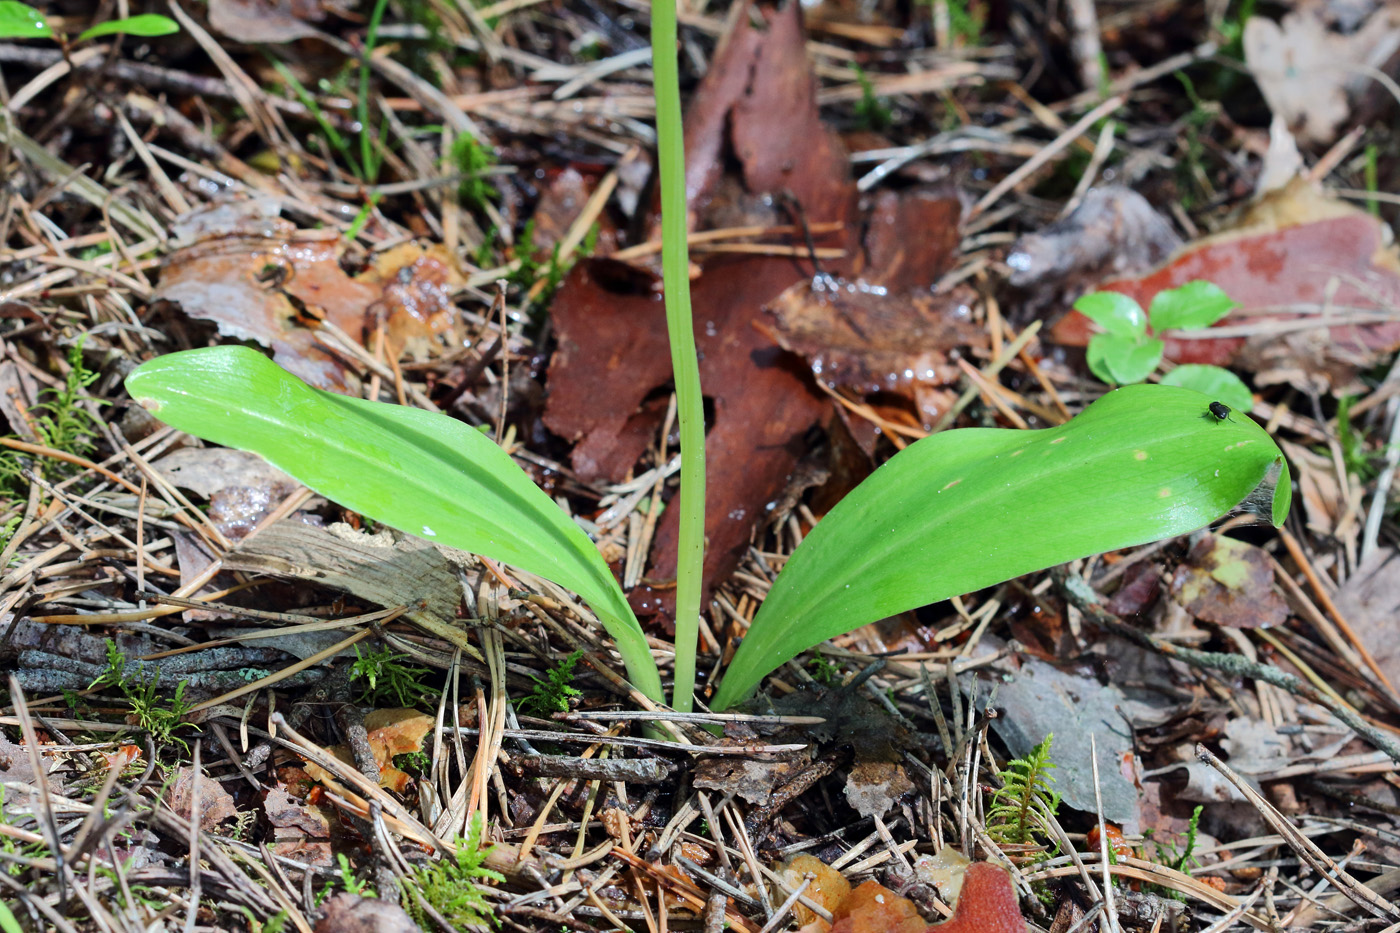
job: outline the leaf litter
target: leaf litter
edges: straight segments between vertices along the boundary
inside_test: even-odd
[[[319,386],[450,410],[498,438],[588,530],[663,623],[674,566],[668,351],[654,267],[656,215],[648,185],[651,106],[639,4],[440,7],[418,22],[391,7],[377,31],[347,5],[220,0],[181,18],[183,35],[86,51],[0,42],[9,95],[0,414],[7,421],[0,612],[13,688],[3,724],[8,909],[31,926],[150,926],[344,928],[371,911],[393,929],[438,922],[414,896],[424,869],[477,864],[455,888],[473,909],[524,929],[667,928],[926,930],[1383,928],[1400,858],[1394,762],[1384,738],[1400,709],[1390,618],[1396,273],[1387,191],[1395,158],[1369,69],[1388,69],[1396,37],[1388,4],[1318,3],[1241,22],[1215,11],[1074,4],[1064,19],[1033,5],[935,4],[929,7],[685,10],[681,58],[693,82],[686,122],[697,335],[711,404],[706,659],[718,671],[792,548],[862,473],[938,425],[1053,424],[1100,393],[1076,355],[1088,332],[1072,314],[992,369],[1009,342],[1099,288],[1137,297],[1208,277],[1243,305],[1205,335],[1168,336],[1168,361],[1227,364],[1245,377],[1298,475],[1303,520],[1276,540],[1236,520],[1213,534],[1101,557],[850,633],[770,678],[773,707],[720,723],[679,717],[664,740],[640,731],[609,644],[571,612],[567,595],[527,575],[372,528],[233,452],[202,449],[122,408],[119,377],[144,357],[222,339],[252,343]],[[1052,845],[991,843],[984,819],[1008,766],[1051,733],[1062,804],[1032,801]],[[37,419],[75,367],[94,376],[74,403],[89,413],[91,450],[60,450]],[[569,701],[548,716],[519,702],[578,651]],[[1088,840],[1106,817],[1122,829],[1109,867]],[[1111,120],[1065,132],[1107,95],[1124,95]],[[1243,54],[1251,79],[1208,58],[1204,41]],[[1282,173],[1265,158],[1292,130],[1296,157]],[[491,847],[456,858],[480,824]],[[411,727],[398,743],[377,726],[384,716]],[[387,699],[396,689],[426,700],[410,711]],[[1107,602],[1079,598],[1072,575]]]

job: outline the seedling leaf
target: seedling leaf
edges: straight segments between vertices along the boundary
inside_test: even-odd
[[[84,42],[94,38],[116,34],[124,34],[142,37],[155,37],[179,32],[179,26],[173,19],[157,14],[143,14],[135,16],[100,23],[82,32],[77,38],[76,42]]]
[[[1252,393],[1241,379],[1229,370],[1210,365],[1186,364],[1177,367],[1162,377],[1161,385],[1178,386],[1198,391],[1223,403],[1236,412],[1245,413],[1251,410],[1253,403]]]
[[[146,362],[125,378],[128,392],[162,421],[214,443],[254,451],[310,488],[367,517],[442,544],[514,565],[574,590],[589,603],[616,642],[633,684],[651,699],[662,699],[660,680],[643,633],[605,561],[589,538],[496,444],[468,424],[438,413],[352,398],[311,388],[251,348],[223,345],[171,354]]]
[[[1195,280],[1176,288],[1159,291],[1152,301],[1149,314],[1152,327],[1155,332],[1208,328],[1240,305],[1218,286],[1209,281]]]
[[[1095,338],[1108,344],[1111,348],[1104,358],[1104,362],[1114,377],[1113,382],[1124,385],[1142,382],[1156,369],[1161,360],[1165,344],[1157,338],[1148,338],[1135,344],[1111,334],[1106,334]]]
[[[1147,318],[1139,304],[1128,296],[1117,292],[1106,291],[1092,293],[1082,296],[1073,307],[1102,327],[1105,332],[1125,338],[1138,339],[1146,333]]]
[[[712,707],[723,710],[744,699],[767,673],[816,644],[876,620],[1087,555],[1137,545],[1195,530],[1222,516],[1259,487],[1273,481],[1271,521],[1281,525],[1291,504],[1290,477],[1281,453],[1262,427],[1245,417],[1219,422],[1208,415],[1210,397],[1183,388],[1135,385],[1112,391],[1065,425],[1038,431],[971,429],[941,432],[909,446],[881,467],[834,508],[794,552],[763,603],[718,690]]]
[[[17,38],[53,38],[54,34],[42,13],[29,5],[13,0],[0,0],[0,38],[6,39]]]

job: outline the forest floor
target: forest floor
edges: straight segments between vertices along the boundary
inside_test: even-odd
[[[677,713],[629,688],[614,643],[585,607],[545,580],[487,559],[395,535],[257,458],[167,427],[133,402],[122,381],[141,363],[183,349],[239,343],[322,390],[447,413],[500,446],[587,532],[627,593],[668,686],[675,654],[678,434],[662,310],[649,7],[639,0],[225,0],[125,9],[56,0],[44,12],[68,38],[125,12],[170,15],[178,31],[0,43],[0,930],[1400,931],[1400,6],[1380,0],[679,4],[694,309],[708,424],[708,510],[697,713]],[[1046,429],[1066,422],[1118,382],[1207,378],[1286,455],[1294,508],[1281,528],[1241,508],[1207,531],[1096,556],[919,608],[822,643],[772,673],[755,701],[723,716],[704,708],[787,557],[849,491],[894,454],[930,434],[964,427]],[[1135,377],[1072,306],[1097,290],[1133,299],[1209,280],[1233,301],[1210,329],[1174,329]],[[0,33],[14,30],[20,4],[0,4]]]

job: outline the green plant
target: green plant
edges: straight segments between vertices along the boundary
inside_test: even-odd
[[[1166,331],[1193,331],[1208,328],[1238,306],[1221,288],[1207,281],[1192,281],[1182,286],[1157,292],[1146,315],[1134,298],[1110,291],[1089,293],[1075,302],[1074,308],[1103,328],[1088,345],[1087,362],[1093,374],[1109,384],[1132,384],[1144,381],[1160,365],[1165,344],[1157,335]],[[1253,407],[1252,395],[1242,381],[1228,370],[1213,366],[1190,364],[1178,366],[1164,376],[1161,383],[1192,389],[1216,397],[1236,411],[1247,412]]]
[[[356,876],[347,856],[343,853],[337,853],[338,869],[338,881],[345,892],[366,898],[377,898],[377,892],[366,882],[360,881]]]
[[[1135,385],[1109,393],[1065,425],[1039,431],[968,429],[941,432],[911,445],[874,473],[824,518],[786,563],[730,665],[713,703],[720,709],[741,701],[766,673],[819,643],[875,620],[1077,558],[1192,531],[1223,515],[1266,481],[1274,483],[1268,514],[1277,525],[1286,515],[1291,495],[1287,468],[1275,443],[1259,425],[1244,417],[1217,421],[1208,411],[1212,398],[1180,387]],[[363,515],[445,544],[523,568],[579,592],[615,639],[634,685],[652,699],[661,700],[660,679],[645,638],[612,573],[583,531],[483,433],[445,415],[315,391],[250,348],[228,346],[187,351],[149,361],[127,377],[128,391],[164,421],[216,443],[254,450],[304,483]],[[694,641],[677,635],[677,664],[694,664]]]
[[[165,698],[159,688],[159,676],[154,673],[148,678],[144,677],[144,670],[139,664],[135,675],[130,671],[128,661],[114,640],[106,639],[106,670],[94,680],[89,689],[115,688],[125,697],[131,707],[131,715],[138,727],[149,732],[157,745],[165,745],[173,741],[188,750],[188,744],[182,739],[173,735],[175,730],[185,724],[182,719],[194,706],[183,697],[187,684],[183,681],[178,683],[173,695]]]
[[[488,201],[498,196],[498,192],[486,179],[485,172],[495,164],[495,155],[472,135],[463,132],[453,139],[449,152],[450,163],[463,176],[458,189],[460,201],[467,207],[478,210],[483,209]]]
[[[892,110],[877,97],[874,87],[863,69],[856,65],[852,65],[862,92],[861,99],[853,106],[858,125],[863,129],[876,130],[883,130],[892,123]]]
[[[663,281],[667,326],[673,367],[681,456],[675,610],[675,683],[671,705],[682,712],[692,710],[705,538],[705,430],[703,405],[690,302],[686,187],[675,4],[667,0],[651,0],[651,35],[660,181]]]
[[[814,680],[819,684],[828,685],[839,682],[841,675],[840,667],[831,661],[818,649],[808,663],[808,667],[812,674]]]
[[[503,875],[483,866],[492,847],[482,847],[483,823],[479,812],[473,818],[466,838],[457,840],[455,855],[445,857],[417,870],[414,875],[418,895],[452,925],[460,929],[486,923],[498,926],[499,920],[481,888],[483,882],[502,883],[505,879]],[[421,913],[413,896],[405,898],[404,906],[411,913]]]
[[[427,668],[403,663],[407,656],[389,650],[360,652],[360,647],[355,645],[356,658],[351,667],[351,679],[364,681],[366,688],[361,696],[361,701],[373,705],[393,702],[402,707],[409,707],[433,696],[435,692],[421,681],[429,672]]]
[[[562,659],[547,672],[547,679],[533,678],[536,685],[529,696],[520,701],[518,709],[522,712],[532,712],[546,717],[555,712],[567,712],[570,708],[570,699],[582,695],[581,691],[571,685],[574,669],[584,652],[579,650]]]
[[[84,338],[80,337],[68,350],[69,369],[62,387],[46,389],[40,393],[41,400],[30,409],[30,426],[41,445],[85,458],[95,449],[96,421],[82,403],[86,399],[85,389],[100,375],[86,368],[82,353]],[[0,479],[13,480],[21,475],[19,457],[15,451],[6,450],[0,456]],[[107,404],[104,400],[94,400],[98,405]],[[2,533],[7,538],[14,530]]]
[[[1053,734],[1048,734],[1023,757],[1011,760],[996,775],[1003,785],[995,790],[985,820],[988,835],[999,844],[1019,845],[1037,845],[1050,838],[1044,821],[1045,814],[1056,815],[1061,796],[1051,786],[1054,780],[1050,773],[1056,766],[1049,756]]]
[[[55,39],[67,45],[66,37],[54,32],[47,22],[43,13],[33,7],[15,0],[0,0],[0,38],[9,39],[42,38]],[[144,14],[96,24],[78,35],[72,45],[108,35],[123,34],[146,37],[154,37],[179,32],[178,24],[166,16],[154,14]]]

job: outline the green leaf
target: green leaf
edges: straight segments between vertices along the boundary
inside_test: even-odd
[[[1155,338],[1149,338],[1127,349],[1125,353],[1108,356],[1106,361],[1110,370],[1115,376],[1115,381],[1121,385],[1142,382],[1155,371],[1162,358],[1165,345],[1162,340]]]
[[[1091,340],[1087,355],[1087,361],[1092,372],[1105,382],[1121,385],[1142,382],[1154,371],[1160,361],[1164,347],[1163,341],[1153,338],[1131,338],[1108,333],[1095,335]]]
[[[1162,377],[1160,384],[1187,388],[1205,394],[1225,404],[1235,411],[1246,413],[1252,409],[1253,403],[1252,393],[1241,379],[1229,370],[1210,365],[1186,364],[1177,367]]]
[[[254,451],[312,489],[365,516],[438,543],[511,564],[572,589],[587,600],[617,644],[633,684],[651,699],[662,699],[660,679],[644,635],[609,568],[588,536],[495,443],[471,426],[439,413],[363,400],[314,389],[248,347],[224,346],[174,353],[146,362],[125,378],[129,394],[162,421],[214,443]]]
[[[0,902],[0,930],[4,933],[23,933],[23,928],[6,903]]]
[[[1086,294],[1076,301],[1073,307],[1096,323],[1108,333],[1126,338],[1138,338],[1146,333],[1147,318],[1139,304],[1129,296],[1115,292],[1108,291]]]
[[[0,38],[6,39],[17,38],[53,38],[54,34],[40,11],[26,4],[10,0],[0,0]]]
[[[1151,303],[1149,315],[1154,332],[1208,328],[1240,305],[1229,297],[1220,287],[1208,281],[1196,280],[1174,289],[1164,290],[1156,295]]]
[[[153,14],[143,14],[126,18],[100,23],[82,32],[75,41],[84,42],[94,38],[116,34],[124,34],[143,37],[154,37],[172,34],[180,31],[177,22],[163,15]]]
[[[744,699],[766,674],[808,648],[877,620],[1078,558],[1186,533],[1219,518],[1260,487],[1272,483],[1270,518],[1277,526],[1286,518],[1291,496],[1289,473],[1279,449],[1261,426],[1247,418],[1219,422],[1209,414],[1210,397],[1176,387],[1136,385],[1112,391],[1065,425],[1043,430],[964,429],[940,433],[916,442],[892,458],[838,504],[797,548],[776,580],[731,663],[712,705],[720,711]]]

